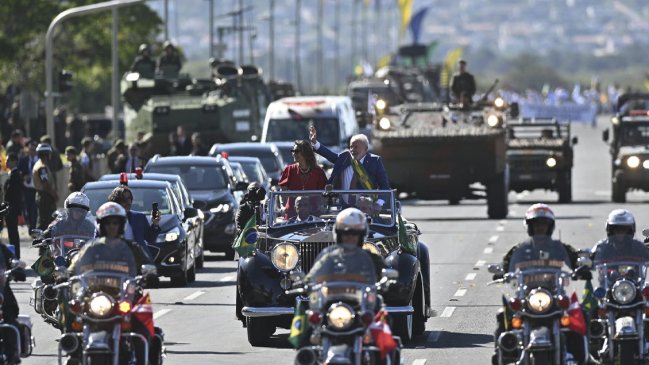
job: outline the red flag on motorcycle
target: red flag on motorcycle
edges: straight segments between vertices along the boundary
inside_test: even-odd
[[[153,320],[153,311],[149,294],[148,292],[147,294],[141,297],[135,304],[131,312],[134,318],[141,322],[148,330],[151,336],[154,336],[155,332]]]
[[[571,297],[570,305],[567,312],[570,319],[569,329],[583,336],[585,336],[587,332],[587,328],[585,318],[576,294],[574,291]]]
[[[370,329],[375,345],[380,349],[381,355],[381,360],[385,359],[386,355],[391,351],[397,347],[397,344],[393,337],[389,326],[386,319],[386,313],[384,311],[380,311],[375,317],[375,322],[370,325]]]

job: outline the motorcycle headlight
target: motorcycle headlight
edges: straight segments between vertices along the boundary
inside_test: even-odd
[[[551,168],[555,167],[557,164],[557,160],[553,157],[549,157],[546,161],[546,165]]]
[[[640,164],[640,158],[637,156],[630,156],[626,161],[626,163],[628,167],[633,169],[637,168]]]
[[[626,280],[620,280],[615,283],[612,288],[612,294],[613,298],[619,303],[624,305],[629,303],[635,298],[636,294],[636,289],[634,285],[630,282]]]
[[[174,228],[167,232],[159,235],[157,241],[160,242],[164,241],[165,242],[171,242],[176,241],[179,237],[180,233],[180,229],[178,227],[174,227]]]
[[[226,203],[222,203],[211,209],[209,211],[212,213],[227,213],[231,208],[230,204]]]
[[[526,300],[528,308],[533,312],[538,313],[543,313],[549,310],[553,302],[553,299],[551,295],[548,291],[541,289],[535,289],[531,291]]]
[[[114,300],[107,295],[103,294],[97,294],[91,298],[89,305],[89,312],[94,315],[98,317],[105,317],[109,315],[112,311],[114,304]]]
[[[288,243],[282,243],[277,245],[272,249],[271,256],[271,260],[274,266],[278,269],[284,271],[289,271],[295,268],[298,262],[299,256],[298,251],[295,245]]]
[[[505,101],[501,97],[497,97],[494,101],[494,106],[497,108],[501,108],[505,106]]]
[[[327,314],[327,317],[329,325],[338,330],[343,330],[347,328],[352,324],[354,317],[354,313],[352,309],[346,305],[341,303],[339,303],[331,306]]]

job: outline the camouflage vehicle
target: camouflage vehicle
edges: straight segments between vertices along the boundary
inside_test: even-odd
[[[351,98],[357,121],[361,128],[372,124],[373,120],[372,113],[370,113],[370,108],[374,107],[374,115],[381,116],[390,112],[390,109],[405,102],[393,87],[389,79],[373,78],[364,78],[350,82],[348,89],[348,96]],[[375,105],[370,105],[370,97],[373,100]]]
[[[616,115],[611,119],[612,138],[609,142],[610,132],[608,128],[603,131],[603,140],[609,143],[612,159],[611,167],[612,179],[612,201],[618,203],[626,202],[626,192],[632,189],[649,191],[649,94],[623,94],[618,98]]]
[[[578,141],[577,137],[571,137],[570,124],[563,124],[554,119],[522,119],[518,121],[508,121],[507,128],[509,138],[508,142],[507,159],[509,167],[509,187],[511,191],[521,192],[525,190],[543,189],[557,191],[560,203],[568,203],[572,201],[572,188],[571,173],[573,165],[573,147]]]
[[[213,79],[195,79],[186,74],[179,74],[177,78],[165,78],[157,75],[152,79],[142,78],[140,74],[133,72],[126,73],[121,83],[121,90],[124,101],[124,122],[127,143],[134,141],[138,132],[152,133],[152,153],[169,154],[169,134],[175,132],[177,126],[182,125],[192,132],[200,132],[205,145],[220,143],[255,140],[261,135],[261,122],[266,107],[270,101],[270,93],[261,78],[261,72],[256,66],[245,66],[239,67],[229,62],[212,62]]]

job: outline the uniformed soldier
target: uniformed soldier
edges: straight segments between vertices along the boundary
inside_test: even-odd
[[[68,189],[72,192],[76,192],[80,191],[83,186],[85,182],[83,167],[82,166],[77,158],[77,149],[73,146],[68,146],[65,150],[66,157],[70,164],[70,171],[68,183]]]
[[[454,74],[451,81],[451,91],[453,99],[454,100],[465,105],[470,105],[472,102],[472,98],[476,91],[476,84],[473,75],[466,71],[466,61],[461,59],[458,63],[458,73]]]
[[[51,156],[52,150],[50,145],[41,143],[37,146],[36,151],[39,159],[33,167],[32,172],[32,178],[37,194],[36,198],[38,210],[38,228],[44,230],[47,228],[52,219],[52,216],[56,209],[56,204],[58,200],[58,195],[54,187],[51,171],[48,166],[48,162]]]

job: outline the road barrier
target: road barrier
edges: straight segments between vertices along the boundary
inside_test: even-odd
[[[519,103],[520,111],[520,116],[523,118],[555,118],[562,122],[577,122],[586,123],[594,125],[596,124],[597,111],[598,109],[596,104],[572,104],[550,105],[534,103],[527,103],[523,102]]]

